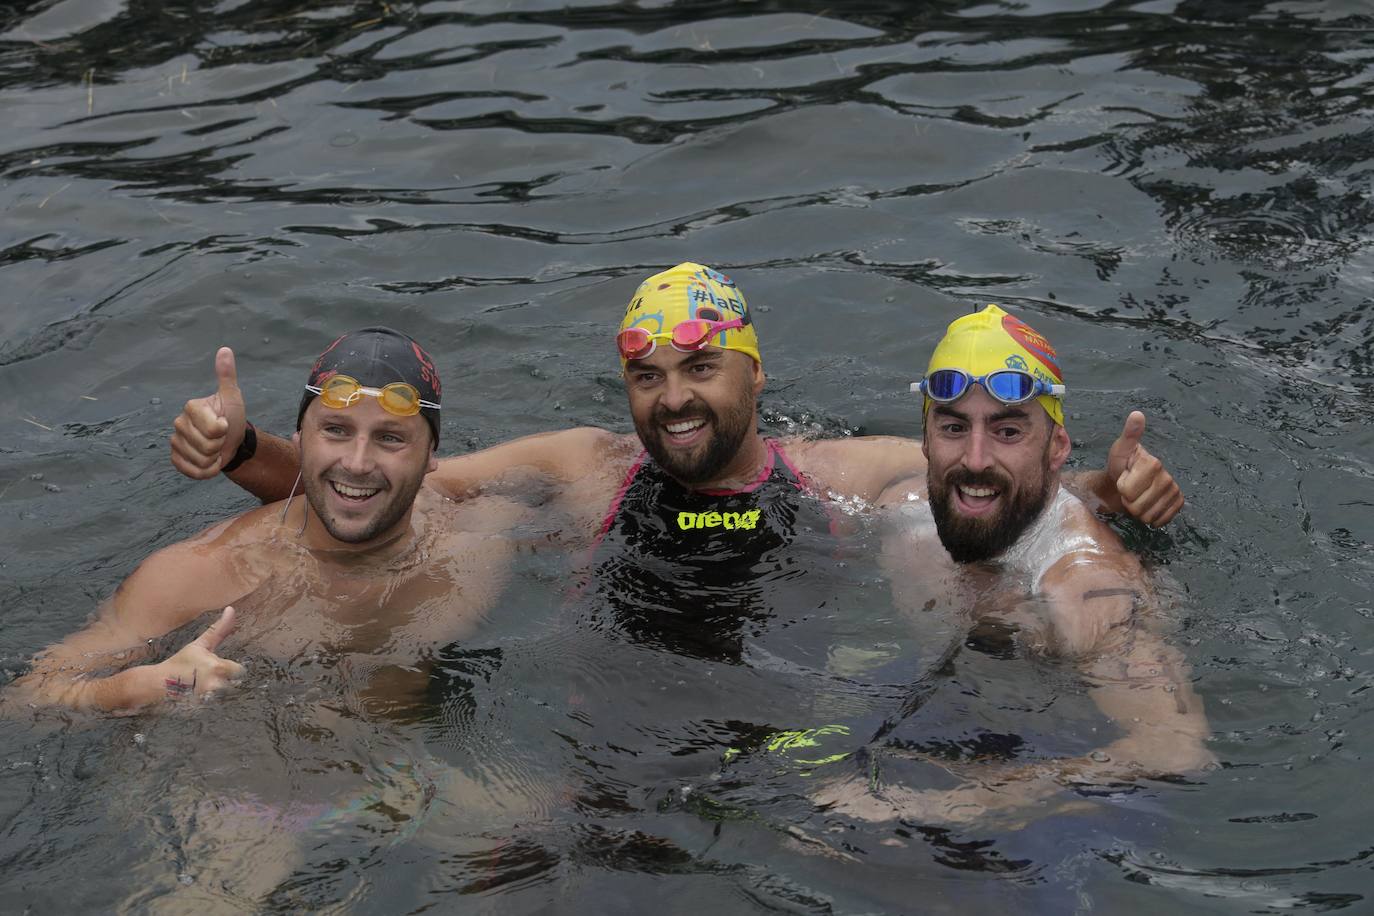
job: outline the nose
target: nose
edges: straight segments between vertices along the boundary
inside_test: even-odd
[[[341,467],[347,472],[358,476],[364,476],[372,471],[374,463],[371,452],[371,441],[368,435],[356,435],[349,444],[340,463]]]
[[[694,399],[694,392],[687,378],[680,372],[672,371],[667,374],[662,397],[662,403],[665,409],[671,412],[679,412]]]
[[[985,440],[984,432],[976,426],[965,440],[965,447],[962,458],[962,463],[969,471],[981,472],[990,468],[992,464],[992,457],[991,450]]]

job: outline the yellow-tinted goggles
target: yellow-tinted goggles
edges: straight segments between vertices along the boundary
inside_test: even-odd
[[[393,382],[379,389],[365,386],[352,377],[340,374],[331,377],[321,386],[306,385],[306,390],[319,395],[321,402],[330,409],[343,409],[358,403],[363,396],[374,397],[386,412],[403,417],[417,415],[422,408],[441,410],[440,404],[421,399],[419,391],[407,382]]]

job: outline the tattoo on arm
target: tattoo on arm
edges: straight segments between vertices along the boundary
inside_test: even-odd
[[[1128,588],[1105,588],[1092,590],[1083,593],[1082,597],[1085,601],[1099,598],[1128,596],[1135,600],[1140,599],[1140,594],[1136,590]]]
[[[167,696],[172,697],[181,697],[193,692],[197,682],[198,674],[198,669],[193,669],[193,679],[189,684],[183,681],[180,676],[165,679],[164,682]]]

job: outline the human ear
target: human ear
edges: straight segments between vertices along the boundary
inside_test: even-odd
[[[1071,440],[1066,430],[1062,425],[1054,424],[1050,439],[1050,469],[1056,472],[1060,470],[1067,460],[1072,450]]]

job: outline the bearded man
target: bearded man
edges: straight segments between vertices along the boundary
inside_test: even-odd
[[[208,695],[229,686],[244,674],[242,665],[220,654],[225,639],[233,652],[286,661],[314,651],[347,656],[355,670],[374,672],[366,691],[424,690],[424,674],[409,676],[418,657],[469,632],[503,586],[512,549],[506,534],[522,510],[503,500],[488,497],[453,506],[421,486],[435,468],[440,422],[440,381],[429,354],[408,336],[386,328],[367,328],[340,336],[315,362],[302,393],[292,447],[300,467],[287,499],[240,515],[150,556],[130,575],[87,627],[37,654],[31,671],[5,688],[10,701],[122,713]],[[218,608],[225,609],[212,625],[168,658],[153,660],[155,640]],[[434,563],[416,563],[415,557],[436,557]],[[306,498],[294,499],[301,484]]]
[[[1067,389],[1054,347],[1028,325],[994,305],[953,321],[932,355],[924,379],[911,387],[923,396],[926,504],[911,497],[920,480],[895,483],[883,501],[896,507],[883,558],[898,604],[917,616],[941,604],[964,616],[967,624],[1011,633],[1023,653],[1061,658],[1078,666],[1084,692],[1120,733],[1114,740],[1083,756],[963,768],[964,784],[950,790],[914,790],[900,783],[884,784],[874,764],[864,776],[834,782],[815,796],[828,810],[874,820],[968,822],[1002,811],[1038,806],[1041,814],[1055,809],[1045,803],[1068,788],[1175,776],[1208,768],[1214,759],[1205,746],[1210,728],[1181,656],[1157,635],[1161,600],[1154,583],[1113,531],[1062,485],[1062,470],[1072,448],[1062,409]]]

